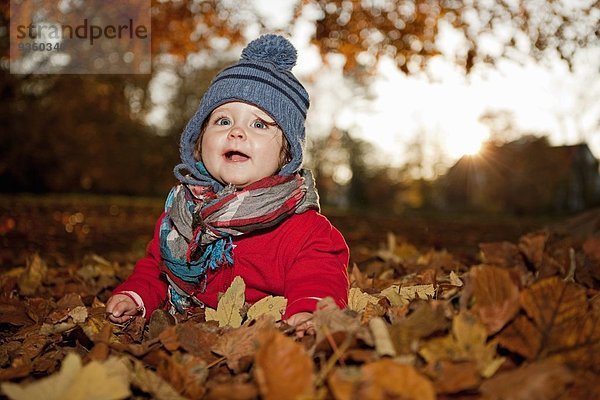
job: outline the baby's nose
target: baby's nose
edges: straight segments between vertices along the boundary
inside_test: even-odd
[[[234,138],[245,139],[246,135],[245,130],[238,126],[234,126],[230,129],[229,136],[229,137],[233,139]]]

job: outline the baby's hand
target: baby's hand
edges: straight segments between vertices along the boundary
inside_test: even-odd
[[[295,327],[296,336],[302,338],[305,334],[314,335],[315,331],[314,325],[312,321],[313,314],[308,312],[302,312],[295,314],[285,321],[286,323],[294,327]]]
[[[106,311],[108,314],[110,320],[117,323],[122,323],[127,321],[135,315],[139,313],[138,307],[134,301],[128,296],[124,294],[115,294],[109,298],[106,304]]]

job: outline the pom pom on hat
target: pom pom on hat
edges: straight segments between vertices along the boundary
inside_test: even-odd
[[[259,37],[248,44],[241,54],[241,59],[253,62],[269,62],[275,65],[278,70],[283,71],[290,71],[296,65],[297,57],[297,52],[293,45],[288,40],[281,36],[270,34]]]

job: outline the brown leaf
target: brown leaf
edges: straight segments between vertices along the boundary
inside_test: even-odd
[[[46,264],[37,253],[29,261],[23,273],[19,278],[18,283],[20,294],[26,296],[33,296],[42,284],[47,274],[48,269]]]
[[[185,323],[183,324],[177,325],[177,335],[178,335],[181,348],[191,354],[199,357],[208,362],[216,358],[213,353],[212,355],[211,349],[217,342],[219,338],[215,330],[210,330],[210,327],[205,324],[195,324]]]
[[[501,346],[521,355],[531,360],[538,354],[541,343],[542,337],[539,331],[531,321],[524,316],[519,316],[503,330],[498,337],[498,342]]]
[[[435,390],[432,383],[412,366],[400,364],[392,360],[384,359],[363,366],[361,370],[361,385],[360,385],[357,398],[377,400],[382,400],[395,397],[406,399],[427,400],[436,398]]]
[[[573,377],[568,368],[560,364],[546,360],[498,374],[492,378],[482,383],[481,388],[481,392],[485,395],[486,399],[495,400],[507,399],[524,400],[534,399],[539,400],[554,399],[559,398],[561,394],[565,391],[566,386],[573,381]]]
[[[89,354],[89,358],[93,360],[99,361],[103,361],[107,359],[109,355],[110,351],[109,346],[112,334],[112,324],[106,324],[99,333],[93,339],[95,343]]]
[[[486,327],[488,334],[491,335],[497,332],[501,329],[516,315],[520,308],[519,301],[519,289],[516,283],[512,280],[508,270],[495,267],[479,266],[481,267],[473,267],[469,273],[470,278],[467,284],[471,285],[470,292],[474,305],[471,310],[480,320]]]
[[[523,266],[524,268],[523,258],[520,253],[518,247],[512,243],[508,242],[493,242],[491,243],[480,243],[479,246],[484,263],[500,267],[509,268]]]
[[[170,384],[153,371],[145,367],[141,362],[134,360],[133,365],[133,371],[131,377],[131,384],[147,393],[151,394],[154,399],[161,400],[185,400]]]
[[[325,340],[326,340],[327,333],[332,334],[339,332],[347,334],[355,333],[360,327],[360,321],[357,319],[347,314],[336,305],[332,298],[328,297],[319,301],[317,305],[317,309],[313,315],[313,322],[315,326],[316,334],[316,338],[315,342],[318,344]]]
[[[426,372],[433,377],[436,390],[439,393],[457,393],[462,391],[474,389],[479,386],[481,379],[475,362],[471,361],[455,363],[456,362],[441,361],[434,364],[430,364]]]
[[[275,329],[264,329],[259,336],[259,348],[256,354],[256,363],[254,371],[261,395],[268,400],[275,400],[296,399],[303,396],[308,397],[312,395],[314,391],[313,383],[315,378],[313,370],[314,366],[312,360],[303,347],[292,339],[285,336]]]
[[[23,353],[23,356],[30,360],[32,360],[36,357],[41,354],[44,349],[50,342],[49,338],[46,336],[38,334],[34,334],[27,337],[23,343],[21,349]]]
[[[540,232],[535,232],[524,235],[520,238],[518,248],[523,253],[526,258],[536,269],[540,269],[542,265],[546,243],[550,235],[548,231],[542,231]]]
[[[160,341],[166,349],[172,352],[176,351],[180,346],[179,337],[177,333],[176,326],[170,326],[165,329],[161,331],[158,337]]]
[[[209,391],[207,397],[208,400],[253,400],[259,397],[258,387],[252,383],[245,383],[229,382],[222,384],[214,384],[209,386]]]
[[[216,344],[212,347],[212,351],[222,356],[226,357],[227,366],[236,373],[246,369],[250,365],[242,361],[253,358],[256,351],[259,332],[274,323],[268,316],[264,318],[259,318],[255,324],[250,326],[244,326],[234,329],[228,331],[219,338]]]
[[[26,310],[18,299],[1,296],[0,299],[0,324],[7,324],[15,326],[27,326],[32,324],[33,322],[28,316]]]
[[[197,399],[202,397],[206,390],[204,384],[208,376],[208,370],[205,361],[190,354],[184,354],[177,352],[171,356],[164,359],[158,366],[157,373],[167,380],[174,389],[185,396],[189,398]]]
[[[497,357],[496,350],[496,343],[493,341],[487,342],[487,333],[482,323],[474,316],[466,312],[462,312],[453,318],[452,330],[451,334],[445,337],[439,338],[435,338],[425,343],[421,348],[419,352],[429,363],[436,362],[443,360],[460,361],[472,360],[476,362],[478,370],[482,377],[488,378],[494,374],[504,361],[504,358]]]
[[[389,328],[391,337],[398,354],[409,354],[413,352],[416,346],[421,339],[439,331],[449,328],[450,322],[445,316],[444,306],[440,303],[424,302],[419,305],[410,315],[400,322],[394,324]]]
[[[597,263],[600,263],[600,235],[596,235],[585,240],[586,241],[582,244],[582,248],[587,257],[593,260]]]

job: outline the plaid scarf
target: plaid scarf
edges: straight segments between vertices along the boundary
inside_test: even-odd
[[[307,170],[302,170],[297,174],[285,176],[270,176],[239,190],[230,185],[215,193],[211,186],[195,186],[180,184],[174,187],[168,195],[165,205],[165,215],[160,225],[160,241],[161,255],[166,267],[176,276],[186,282],[195,283],[202,282],[208,270],[215,270],[222,266],[233,265],[233,238],[257,230],[273,227],[292,214],[299,214],[312,209],[319,210],[318,196],[312,174]]]

